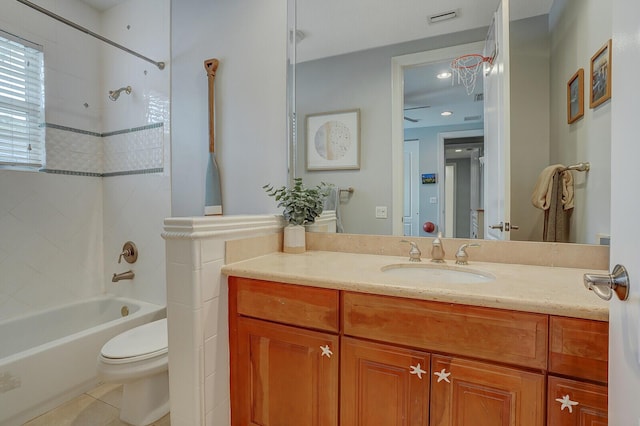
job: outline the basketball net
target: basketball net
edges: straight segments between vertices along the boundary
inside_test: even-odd
[[[483,62],[491,62],[491,58],[478,54],[467,54],[454,59],[451,64],[451,68],[454,75],[457,75],[457,80],[458,84],[462,84],[465,86],[467,94],[471,95],[475,88],[478,74],[483,67]]]

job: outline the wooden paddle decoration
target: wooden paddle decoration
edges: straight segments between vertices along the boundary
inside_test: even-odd
[[[219,65],[219,59],[209,59],[204,61],[204,66],[207,72],[208,82],[209,135],[209,158],[206,177],[205,188],[205,215],[222,215],[222,202],[220,176],[215,156],[215,117],[214,108],[215,104],[214,87],[215,76]]]

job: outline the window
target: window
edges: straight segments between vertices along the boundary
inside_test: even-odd
[[[45,133],[44,122],[44,71],[42,47],[13,35],[0,31],[0,165],[7,165],[39,168],[44,166],[44,137]]]

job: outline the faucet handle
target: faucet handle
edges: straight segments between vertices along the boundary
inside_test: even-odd
[[[119,256],[118,263],[120,264],[123,258],[124,258],[127,263],[132,263],[136,262],[138,255],[137,247],[133,242],[127,241],[124,245],[122,251]]]
[[[415,242],[403,239],[401,242],[409,243],[411,246],[409,253],[409,261],[414,262],[420,262],[421,260],[421,252]]]
[[[468,263],[468,257],[469,257],[466,251],[467,247],[480,247],[480,243],[465,243],[460,246],[457,251],[455,255],[456,261],[455,263],[461,265],[467,265]]]

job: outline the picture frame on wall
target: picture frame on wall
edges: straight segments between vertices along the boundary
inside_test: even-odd
[[[306,116],[306,170],[360,170],[360,109],[311,114]]]
[[[584,69],[580,68],[569,80],[567,84],[567,120],[568,124],[572,124],[584,115]]]
[[[611,63],[612,53],[611,46],[612,42],[610,38],[606,44],[599,49],[591,58],[590,75],[590,108],[595,108],[611,98]]]

